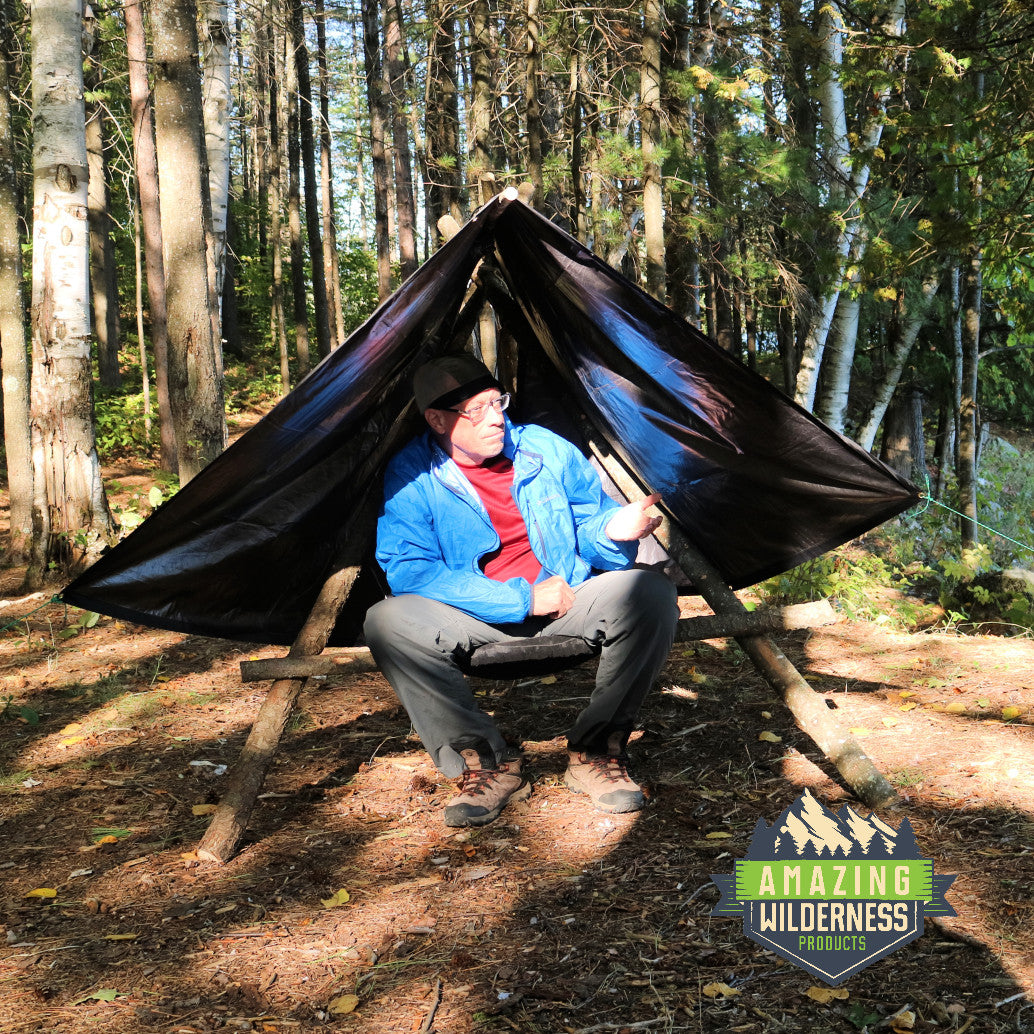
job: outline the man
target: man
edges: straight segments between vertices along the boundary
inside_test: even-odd
[[[658,495],[623,507],[605,495],[595,470],[572,444],[540,426],[511,424],[504,414],[510,397],[482,363],[464,354],[434,359],[416,371],[413,393],[429,429],[393,457],[385,476],[385,502],[378,522],[377,555],[394,595],[373,606],[366,617],[365,635],[374,657],[393,687],[439,771],[460,781],[459,792],[444,810],[448,826],[482,826],[494,820],[510,800],[524,799],[532,792],[517,754],[508,747],[492,719],[478,707],[462,672],[462,662],[479,646],[521,636],[574,635],[602,648],[594,693],[567,734],[569,754],[565,783],[605,812],[631,812],[643,807],[642,789],[628,776],[625,749],[640,706],[669,653],[678,616],[675,588],[665,575],[631,568],[640,540],[657,528],[661,518],[647,515]]]

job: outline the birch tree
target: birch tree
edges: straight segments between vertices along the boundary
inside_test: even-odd
[[[861,202],[867,188],[871,172],[870,157],[882,136],[884,112],[889,92],[889,81],[877,88],[867,106],[868,117],[864,121],[858,147],[860,158],[853,159],[847,121],[847,106],[843,77],[844,41],[847,31],[842,14],[829,0],[819,0],[819,40],[823,58],[820,86],[820,104],[822,116],[825,164],[829,171],[829,197],[835,231],[830,250],[832,268],[820,291],[804,345],[795,390],[795,399],[810,410],[814,407],[820,369],[835,311],[841,296],[844,275],[850,255],[863,229]],[[904,0],[890,0],[881,23],[881,34],[887,39],[898,39],[904,31]],[[836,366],[828,378],[840,390],[839,380],[850,373],[853,347],[842,341]],[[850,320],[845,320],[844,327],[851,326]]]
[[[32,325],[32,371],[30,397],[30,425],[33,471],[33,528],[27,584],[32,588],[41,584],[52,565],[67,569],[96,554],[114,530],[104,492],[93,430],[87,185],[88,173],[82,67],[83,11],[80,1],[36,0],[32,5],[33,206]]]
[[[230,134],[232,107],[231,61],[231,33],[226,0],[202,0],[200,7],[201,43],[203,50],[202,103],[211,213],[211,234],[212,264],[215,270],[214,294],[217,299],[222,298],[225,277],[231,153]]]

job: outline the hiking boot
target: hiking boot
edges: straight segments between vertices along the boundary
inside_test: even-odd
[[[519,758],[501,762],[494,768],[484,768],[477,750],[461,750],[467,768],[461,778],[458,793],[444,809],[444,823],[451,827],[482,826],[493,822],[511,800],[522,800],[530,796],[532,788],[521,772],[521,762]]]
[[[574,792],[587,794],[596,809],[607,813],[626,813],[641,810],[645,802],[641,788],[629,776],[627,770],[628,757],[623,753],[601,755],[570,751],[569,763],[564,779],[566,785]]]

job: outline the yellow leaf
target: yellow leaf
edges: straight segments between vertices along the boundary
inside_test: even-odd
[[[694,670],[690,677],[691,681],[695,684],[703,684],[707,682],[707,676],[702,673],[695,671]]]
[[[26,897],[46,899],[51,899],[57,897],[57,890],[50,888],[37,888],[29,891],[26,895]]]
[[[706,839],[712,840],[732,838],[731,832],[719,831],[715,831],[706,834]]]
[[[1008,705],[1002,709],[1002,718],[1006,720],[1011,720],[1019,716],[1021,709],[1014,705]]]
[[[61,735],[65,735],[74,733],[81,729],[82,727],[81,723],[77,722],[72,722],[64,727],[60,732]]]
[[[918,702],[907,702],[901,705],[900,705],[899,709],[906,712],[917,708],[920,706]]]
[[[112,844],[118,843],[118,838],[117,836],[110,834],[99,837],[95,842],[97,845]]]
[[[915,691],[908,690],[904,691],[900,691],[898,695],[901,699],[906,700],[911,697],[915,695]]]
[[[898,723],[898,719],[893,716],[882,716],[882,723],[887,727],[895,727]]]
[[[772,713],[768,711],[761,711],[761,717],[766,720],[771,720],[772,717]]]
[[[839,988],[824,988],[812,985],[806,992],[807,996],[818,1002],[825,1004],[835,999],[840,1000],[845,1000],[849,997],[849,993],[847,989]]]
[[[135,940],[140,934],[133,932],[135,933],[112,934],[106,935],[104,939],[111,941],[124,941]]]
[[[195,816],[201,816],[213,814],[217,809],[217,805],[213,804],[197,804],[192,807],[192,814]]]
[[[340,1016],[353,1012],[359,1004],[359,997],[353,994],[344,994],[332,1000],[328,1006],[328,1012],[332,1015]]]
[[[73,746],[88,739],[88,736],[72,736],[61,741],[57,744],[59,749],[66,749],[71,746]]]
[[[706,985],[702,988],[702,993],[709,998],[726,997],[731,997],[740,994],[738,990],[723,982],[714,982]]]
[[[897,1034],[907,1034],[913,1030],[915,1022],[916,1016],[914,1012],[906,1010],[894,1016],[890,1021],[891,1029]]]
[[[346,903],[350,900],[350,894],[346,889],[342,888],[337,891],[333,896],[327,899],[321,899],[324,908],[330,908],[337,907]]]
[[[758,737],[758,740],[773,743],[777,743],[781,742],[781,737],[773,732],[765,730],[761,732]]]
[[[849,730],[852,735],[861,738],[869,735],[870,731],[868,728],[862,727],[854,727]]]
[[[964,713],[966,709],[965,705],[961,702],[957,701],[949,704],[944,708],[947,713],[958,714]]]
[[[549,675],[540,679],[540,684],[545,685],[554,685],[557,681],[557,677],[553,675]]]

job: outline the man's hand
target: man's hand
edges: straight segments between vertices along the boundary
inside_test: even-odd
[[[661,524],[662,518],[658,516],[648,516],[645,511],[658,502],[661,498],[659,494],[653,494],[638,501],[629,504],[617,511],[606,526],[605,533],[613,542],[640,540],[650,534]]]
[[[561,617],[569,611],[574,601],[574,592],[568,583],[560,576],[553,576],[543,581],[532,585],[531,616],[543,616],[555,619]]]

